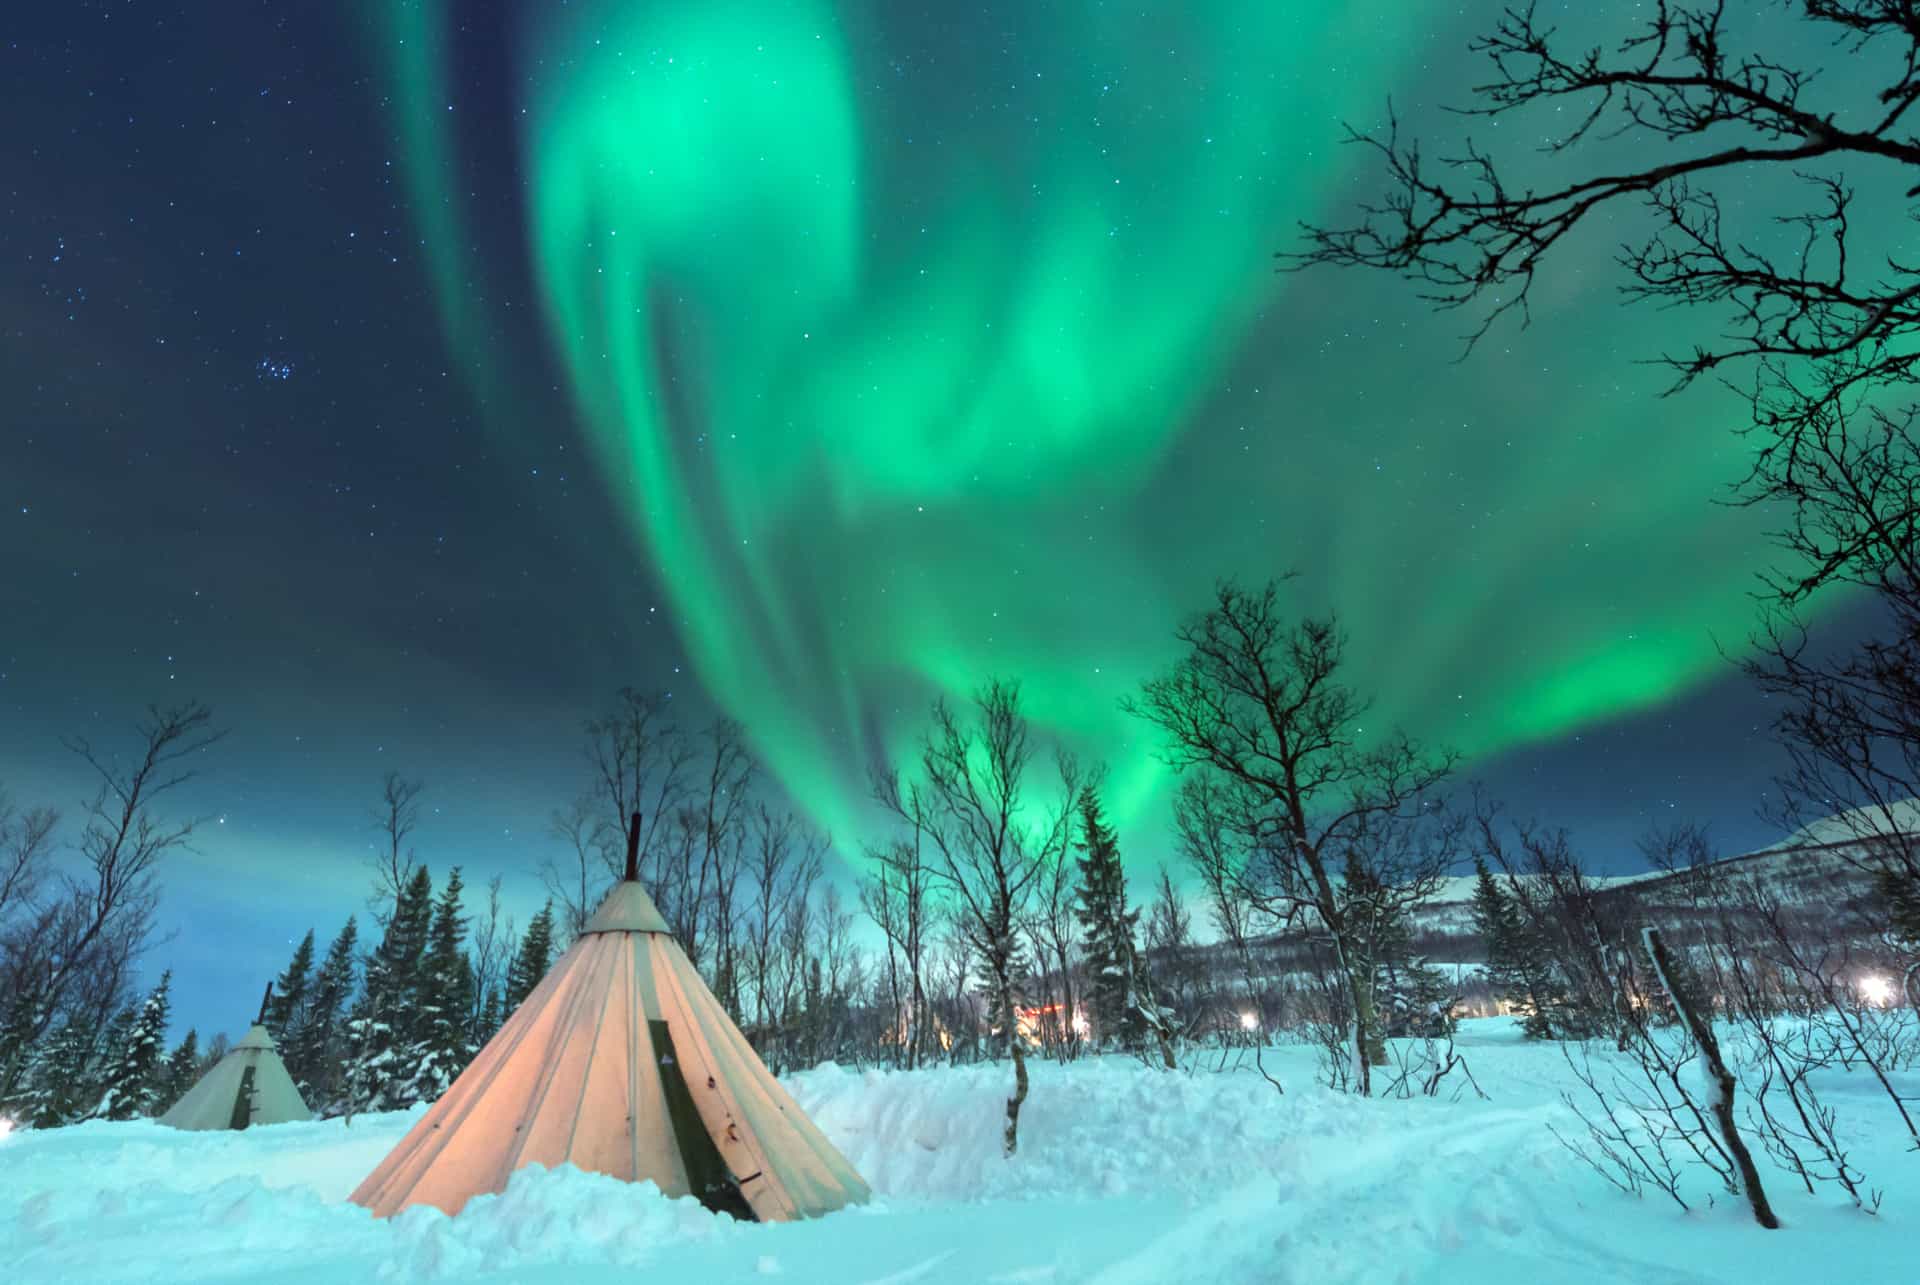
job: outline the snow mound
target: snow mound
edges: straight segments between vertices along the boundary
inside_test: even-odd
[[[183,1133],[145,1122],[93,1124],[0,1137],[0,1279],[12,1285],[52,1282],[513,1282],[596,1285],[647,1279],[856,1283],[1098,1282],[1102,1285],[1270,1281],[1426,1285],[1482,1280],[1552,1282],[1911,1280],[1916,1198],[1896,1181],[1911,1161],[1873,1113],[1877,1089],[1834,1087],[1852,1157],[1889,1196],[1876,1219],[1768,1173],[1787,1231],[1758,1232],[1740,1203],[1693,1182],[1697,1213],[1623,1195],[1561,1148],[1547,1128],[1579,1129],[1558,1096],[1574,1084],[1559,1050],[1515,1039],[1512,1021],[1473,1022],[1461,1043],[1490,1098],[1355,1101],[1315,1087],[1310,1048],[1269,1049],[1265,1064],[1288,1088],[1283,1097],[1247,1064],[1216,1072],[1217,1053],[1188,1071],[1164,1074],[1118,1058],[1035,1064],[1015,1159],[1000,1155],[1007,1065],[883,1073],[824,1066],[787,1081],[798,1101],[874,1185],[875,1201],[816,1221],[765,1226],[736,1223],[688,1200],[570,1168],[521,1170],[503,1193],[475,1199],[457,1219],[423,1207],[380,1222],[345,1198],[416,1120],[416,1112],[254,1128],[242,1133]]]

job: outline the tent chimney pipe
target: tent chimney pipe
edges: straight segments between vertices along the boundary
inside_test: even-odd
[[[267,1017],[273,991],[273,985],[270,980],[266,986],[258,1016],[255,1025],[264,1025]]]
[[[638,855],[641,821],[641,813],[636,810],[631,815],[628,836],[625,880],[631,882],[638,882]]]

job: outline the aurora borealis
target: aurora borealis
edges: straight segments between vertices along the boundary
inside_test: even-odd
[[[723,711],[745,722],[772,777],[834,835],[844,875],[883,831],[865,803],[867,765],[907,749],[932,697],[1016,677],[1040,726],[1111,769],[1108,804],[1129,862],[1147,872],[1169,857],[1165,775],[1119,701],[1172,656],[1174,628],[1222,576],[1261,579],[1291,569],[1302,610],[1338,609],[1377,719],[1469,753],[1464,775],[1585,838],[1600,869],[1624,868],[1649,816],[1699,816],[1730,846],[1762,841],[1751,811],[1773,765],[1762,705],[1720,655],[1747,635],[1766,516],[1714,504],[1742,468],[1738,402],[1708,388],[1662,402],[1660,373],[1636,364],[1691,335],[1688,318],[1622,307],[1607,236],[1581,243],[1536,289],[1532,328],[1505,327],[1460,362],[1461,316],[1437,316],[1393,281],[1274,269],[1299,220],[1325,219],[1371,192],[1361,154],[1337,145],[1342,119],[1438,128],[1475,73],[1464,46],[1485,14],[1206,0],[1142,16],[1089,5],[721,0],[371,1],[294,10],[156,4],[31,6],[0,45],[0,103],[19,126],[0,138],[0,375],[0,785],[70,809],[85,787],[60,738],[114,735],[147,701],[199,697],[232,732],[191,802],[212,823],[165,876],[181,1002],[247,1007],[297,935],[363,903],[369,805],[388,766],[427,779],[423,859],[465,864],[470,888],[497,873],[525,919],[553,812],[582,787],[580,727],[622,685],[671,691],[692,727]]]
[[[1565,304],[1592,316],[1542,323],[1561,377],[1531,335],[1462,369],[1446,367],[1431,336],[1353,341],[1354,318],[1338,297],[1368,284],[1275,278],[1268,253],[1350,184],[1335,122],[1374,116],[1434,33],[1315,9],[1223,0],[1183,7],[1181,18],[1011,4],[968,31],[907,23],[888,7],[761,0],[651,5],[607,1],[523,15],[514,40],[521,221],[545,337],[605,482],[666,589],[702,684],[750,728],[779,777],[825,822],[848,829],[866,763],[898,753],[929,694],[963,697],[987,674],[1019,675],[1039,721],[1082,747],[1130,743],[1116,699],[1166,657],[1169,626],[1204,598],[1212,576],[1302,570],[1307,604],[1337,608],[1349,622],[1360,687],[1379,693],[1384,718],[1484,755],[1663,701],[1721,670],[1714,640],[1746,629],[1754,528],[1705,504],[1736,463],[1725,434],[1688,425],[1699,405],[1637,405],[1651,385],[1621,376],[1626,321],[1591,296]],[[426,244],[460,242],[462,136],[449,102],[449,10],[433,1],[377,9],[394,119]],[[499,363],[476,336],[472,287],[487,265],[448,247],[434,255],[440,314],[481,395]],[[1138,814],[1159,776],[1137,745],[1114,763],[1122,817]],[[1666,530],[1669,556],[1647,557],[1650,527]],[[523,438],[525,424],[495,413],[496,432]],[[1403,302],[1386,335],[1414,327]]]

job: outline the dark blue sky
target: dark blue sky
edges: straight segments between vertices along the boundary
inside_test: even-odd
[[[580,726],[622,685],[670,691],[692,725],[711,715],[651,572],[586,459],[578,428],[532,333],[494,336],[517,382],[539,391],[540,453],[525,459],[482,431],[469,383],[452,376],[387,117],[357,31],[324,6],[13,5],[0,28],[0,402],[0,781],[20,803],[60,805],[72,840],[87,778],[62,736],[125,746],[145,704],[203,699],[229,734],[167,811],[208,817],[192,850],[167,862],[162,929],[147,969],[174,968],[177,1024],[237,1031],[303,931],[327,938],[364,903],[379,782],[390,768],[427,782],[417,851],[437,871],[460,863],[471,887],[498,873],[521,920],[538,899],[537,862],[552,849],[546,818],[587,784]],[[1512,807],[1574,828],[1601,869],[1630,869],[1633,837],[1652,819],[1701,817],[1731,851],[1774,837],[1753,814],[1776,762],[1757,695],[1732,671],[1667,705],[1473,767]],[[500,117],[506,55],[488,6],[470,5],[459,63],[471,130]],[[475,179],[475,232],[510,291],[524,288],[510,198],[519,178],[507,171]],[[1163,834],[1124,835],[1132,863],[1149,870],[1169,845]]]

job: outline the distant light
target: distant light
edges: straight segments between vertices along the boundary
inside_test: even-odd
[[[15,1121],[8,1117],[0,1116],[0,1140],[4,1139],[15,1130],[16,1126]]]
[[[1258,1022],[1257,1016],[1251,1012],[1243,1012],[1240,1016],[1240,1024],[1243,1029],[1250,1031],[1256,1029]]]
[[[1892,1004],[1895,994],[1894,983],[1887,976],[1876,974],[1868,974],[1861,978],[1858,984],[1859,995],[1869,1004],[1884,1007]]]

